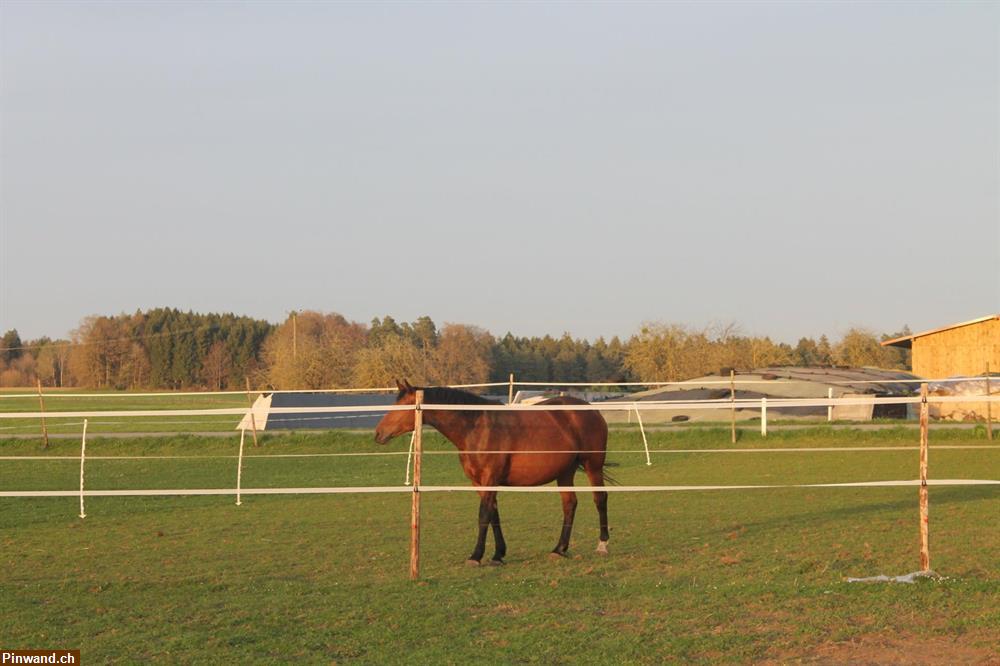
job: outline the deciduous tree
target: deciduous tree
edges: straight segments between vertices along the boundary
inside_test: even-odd
[[[483,383],[489,379],[492,347],[495,343],[493,336],[481,328],[460,324],[447,323],[442,330],[437,346],[433,354],[433,368],[432,381],[441,384]]]

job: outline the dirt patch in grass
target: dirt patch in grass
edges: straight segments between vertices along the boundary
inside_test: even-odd
[[[965,636],[959,638],[941,637],[867,635],[848,641],[824,643],[800,653],[790,652],[771,656],[762,664],[779,664],[798,663],[828,665],[840,664],[871,665],[893,664],[922,665],[955,664],[986,666],[1000,666],[1000,651],[988,646],[996,644],[996,635],[990,638]]]

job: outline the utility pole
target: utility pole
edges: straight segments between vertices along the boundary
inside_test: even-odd
[[[293,359],[297,359],[297,311],[293,309],[292,313],[293,333]]]

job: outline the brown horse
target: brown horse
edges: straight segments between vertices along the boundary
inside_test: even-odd
[[[423,410],[423,421],[438,430],[458,448],[464,473],[477,486],[536,486],[556,481],[559,486],[572,486],[577,468],[582,466],[592,486],[603,486],[608,427],[602,415],[596,411],[548,410],[544,411],[510,410]],[[501,530],[496,491],[480,491],[478,538],[467,564],[478,566],[485,552],[487,529],[492,526],[496,549],[490,564],[502,564],[507,549]],[[414,430],[414,411],[390,411],[375,428],[375,442],[382,444],[397,436]],[[424,404],[497,405],[501,404],[458,389],[432,387],[424,389]],[[577,503],[575,492],[561,492],[564,521],[553,555],[566,556]],[[606,555],[609,536],[607,514],[607,491],[594,491],[594,499],[599,514],[600,534],[597,552]],[[407,382],[396,382],[399,389],[396,405],[414,405],[416,389]],[[545,405],[575,405],[589,403],[570,397],[557,397],[538,404]]]

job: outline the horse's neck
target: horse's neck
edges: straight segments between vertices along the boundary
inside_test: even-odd
[[[469,436],[475,428],[480,412],[464,411],[425,410],[424,415],[424,421],[439,431],[460,450],[465,452],[469,447]]]

